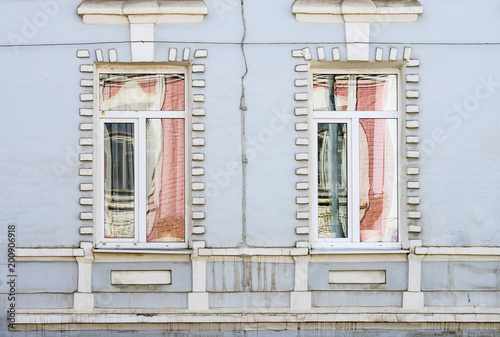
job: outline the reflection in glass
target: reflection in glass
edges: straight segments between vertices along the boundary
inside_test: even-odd
[[[185,173],[184,164],[184,119],[147,119],[146,131],[147,147],[147,161],[146,165],[147,173],[147,217],[146,234],[148,242],[183,242],[185,235],[185,192],[184,177]]]
[[[185,95],[184,90],[184,74],[100,74],[99,78],[100,94],[100,110],[123,111],[180,111],[184,110]]]
[[[104,123],[104,212],[105,234],[105,238],[133,238],[135,234],[134,229],[134,213],[135,209],[134,186],[134,125],[131,123]]]
[[[397,110],[397,75],[393,74],[369,74],[363,75],[317,74],[313,74],[313,92],[314,110],[319,111],[393,111]]]
[[[360,140],[359,144],[360,170],[360,242],[398,242],[398,228],[397,171],[397,119],[360,119]]]
[[[318,126],[318,238],[348,238],[347,213],[347,128],[347,124],[343,123],[320,123]]]

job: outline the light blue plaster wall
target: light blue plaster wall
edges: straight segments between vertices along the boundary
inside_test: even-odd
[[[95,293],[95,307],[100,308],[123,308],[146,309],[150,308],[155,309],[182,309],[187,308],[187,293],[149,293],[145,292],[139,293],[129,293],[125,292],[119,293]]]
[[[402,306],[402,292],[387,291],[383,292],[367,291],[328,291],[330,292],[322,291],[314,291],[312,294],[312,307],[336,307],[340,306],[355,307],[375,307],[398,306]]]
[[[76,262],[58,262],[53,261],[49,262],[17,262],[16,265],[16,291],[20,293],[74,293],[77,289],[77,266]]]

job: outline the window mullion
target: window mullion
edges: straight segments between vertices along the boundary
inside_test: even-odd
[[[137,141],[137,163],[135,175],[138,183],[136,205],[137,212],[136,217],[136,230],[138,234],[136,237],[141,242],[146,242],[146,174],[145,176],[146,169],[146,118],[138,118],[138,126],[136,135]]]
[[[351,230],[351,240],[356,243],[360,242],[360,202],[359,193],[360,189],[359,158],[359,118],[356,117],[351,119],[351,136],[349,140],[351,141],[351,146],[349,147],[351,151],[351,169],[349,171],[351,175],[350,192],[351,197],[350,200],[351,202],[350,213],[352,221],[350,226]]]

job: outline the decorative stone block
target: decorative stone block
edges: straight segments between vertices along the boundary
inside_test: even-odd
[[[398,51],[397,48],[391,47],[390,50],[389,56],[389,60],[393,61],[397,60],[397,55]]]
[[[201,123],[193,123],[192,126],[192,131],[197,131],[195,132],[204,131],[205,129],[205,124]]]
[[[87,226],[83,226],[81,227],[80,227],[79,231],[80,235],[93,235],[93,227]]]
[[[196,58],[206,58],[208,55],[208,51],[205,49],[199,49],[195,51],[194,56]]]
[[[79,110],[80,116],[92,116],[93,114],[93,109],[84,108],[80,108]]]
[[[80,161],[91,161],[93,160],[93,156],[92,153],[83,153],[79,155]]]
[[[79,175],[82,176],[92,176],[93,172],[92,169],[80,169],[79,171]]]
[[[421,213],[419,212],[412,211],[408,212],[408,218],[411,219],[420,219],[421,217]]]
[[[304,48],[303,51],[304,55],[304,59],[307,61],[311,60],[312,58],[311,53],[309,48]]]
[[[304,212],[298,211],[300,212],[296,212],[296,219],[301,220],[308,220],[309,218],[309,212]]]
[[[410,47],[405,47],[404,50],[403,59],[405,60],[409,60],[411,57],[412,52],[412,48]]]
[[[309,183],[307,182],[300,182],[296,183],[296,189],[299,190],[308,190],[309,188]]]
[[[295,66],[295,71],[298,72],[308,72],[309,68],[308,64],[300,64]]]
[[[295,87],[304,87],[308,85],[308,80],[306,79],[296,79],[294,83],[295,85]]]
[[[80,220],[92,220],[93,218],[93,213],[91,212],[83,212],[81,213],[80,214]]]
[[[418,83],[419,81],[419,75],[413,74],[410,74],[406,75],[406,82],[409,83]]]
[[[420,204],[420,197],[411,196],[409,197],[408,198],[407,203],[411,205],[416,205]]]
[[[116,49],[109,49],[108,53],[109,55],[109,61],[112,62],[117,62],[117,53]]]
[[[336,48],[332,48],[332,56],[334,61],[336,61],[340,60],[340,51],[338,47],[334,47]]]
[[[205,157],[204,153],[193,153],[192,156],[192,160],[195,161],[204,161]]]
[[[81,94],[80,97],[80,101],[83,102],[89,102],[93,101],[93,94],[89,93],[85,94]]]
[[[205,189],[205,184],[202,182],[193,182],[192,185],[192,191],[201,191]]]
[[[194,64],[191,66],[192,72],[193,73],[204,73],[205,71],[205,65],[201,64]]]
[[[308,248],[309,246],[309,242],[307,241],[296,241],[296,248]]]
[[[193,80],[192,82],[192,86],[195,88],[204,88],[206,84],[205,80],[201,79],[196,79],[198,80]]]
[[[307,131],[308,129],[308,124],[306,123],[296,123],[295,126],[295,130],[298,131]]]
[[[308,153],[297,153],[295,156],[296,161],[307,161],[308,159]]]
[[[94,69],[93,64],[83,64],[81,65],[80,66],[80,72],[85,73],[93,73]]]
[[[419,142],[419,137],[417,136],[407,136],[406,139],[406,143],[409,144],[418,144]]]
[[[192,115],[195,116],[205,116],[205,112],[206,113],[204,108],[194,108],[192,111]]]
[[[419,151],[407,151],[407,158],[419,158]]]
[[[406,112],[409,113],[419,113],[420,110],[419,105],[407,105],[406,108]]]
[[[324,47],[317,47],[318,60],[320,60],[321,61],[326,59],[325,51]]]
[[[169,51],[169,55],[168,60],[171,62],[175,62],[177,58],[177,49],[175,48],[170,48]]]
[[[419,168],[415,167],[408,167],[407,170],[407,174],[410,175],[418,175],[419,173]]]
[[[294,110],[294,114],[297,116],[307,116],[308,114],[308,108],[304,107],[296,107]]]
[[[304,55],[304,53],[302,49],[298,49],[300,50],[292,50],[292,57],[297,58],[302,58]]]
[[[298,146],[308,146],[309,142],[308,138],[296,138],[295,144]]]
[[[93,189],[93,184],[91,183],[81,183],[80,186],[80,191],[92,191]]]
[[[417,59],[411,59],[407,61],[407,67],[419,67],[420,61]]]
[[[381,48],[376,48],[375,59],[377,61],[382,61],[383,59],[383,49]]]
[[[413,181],[411,181],[407,183],[407,188],[410,189],[419,189],[419,182]]]
[[[296,197],[296,204],[302,205],[309,204],[309,197]]]
[[[408,232],[413,233],[420,233],[421,231],[421,226],[417,225],[410,225],[408,231]]]
[[[205,198],[203,197],[193,197],[192,202],[193,205],[205,205]]]
[[[296,168],[295,172],[297,176],[298,175],[308,175],[308,168],[306,167],[299,167],[301,168]]]
[[[80,86],[83,87],[92,87],[93,85],[93,80],[87,79],[82,79],[80,82]]]
[[[77,57],[80,58],[89,58],[90,56],[89,50],[84,49],[81,49],[77,50]]]
[[[406,97],[409,98],[418,98],[419,96],[419,91],[417,90],[407,90],[406,93]]]
[[[308,94],[306,93],[295,93],[295,101],[307,101],[308,99]]]
[[[93,205],[93,198],[80,198],[80,205],[86,206],[90,206]]]
[[[199,167],[193,167],[192,170],[192,175],[195,176],[200,176],[204,175],[205,170],[203,169],[205,168]]]
[[[305,235],[309,234],[309,227],[307,226],[300,226],[295,228],[295,233],[298,235]]]
[[[191,52],[190,48],[184,48],[183,55],[183,60],[185,61],[189,60],[190,56],[190,50]]]
[[[196,211],[192,213],[192,219],[197,220],[205,219],[205,212],[200,211]]]
[[[80,130],[83,131],[92,131],[93,129],[93,124],[91,123],[81,123],[80,126]]]
[[[192,141],[192,146],[204,146],[205,144],[205,139],[203,138],[193,138]]]
[[[200,235],[205,233],[205,226],[192,226],[192,234],[196,235]]]
[[[80,146],[92,146],[93,144],[93,139],[91,138],[80,138],[79,142]]]
[[[417,120],[407,120],[406,123],[406,128],[413,129],[419,128],[419,121]]]
[[[194,95],[193,96],[193,101],[196,102],[205,102],[205,96],[202,94],[196,94]]]
[[[96,49],[95,53],[96,55],[96,60],[99,62],[103,62],[104,58],[103,57],[103,53],[101,49]]]

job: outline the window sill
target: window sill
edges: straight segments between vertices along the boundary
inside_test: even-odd
[[[114,249],[108,249],[96,248],[93,253],[112,253],[117,254],[115,253],[134,254],[156,254],[179,255],[188,255],[192,254],[192,249],[167,249],[169,250],[163,249],[164,250],[156,249],[118,249],[120,248]]]
[[[203,0],[148,0],[144,1],[118,0],[83,0],[81,4],[78,8],[78,14],[82,17],[84,24],[120,24],[127,25],[131,23],[149,24],[180,23],[200,23],[208,13],[206,5]]]
[[[411,251],[403,249],[394,249],[389,249],[312,249],[310,253],[312,255],[347,255],[368,254],[407,254]]]

